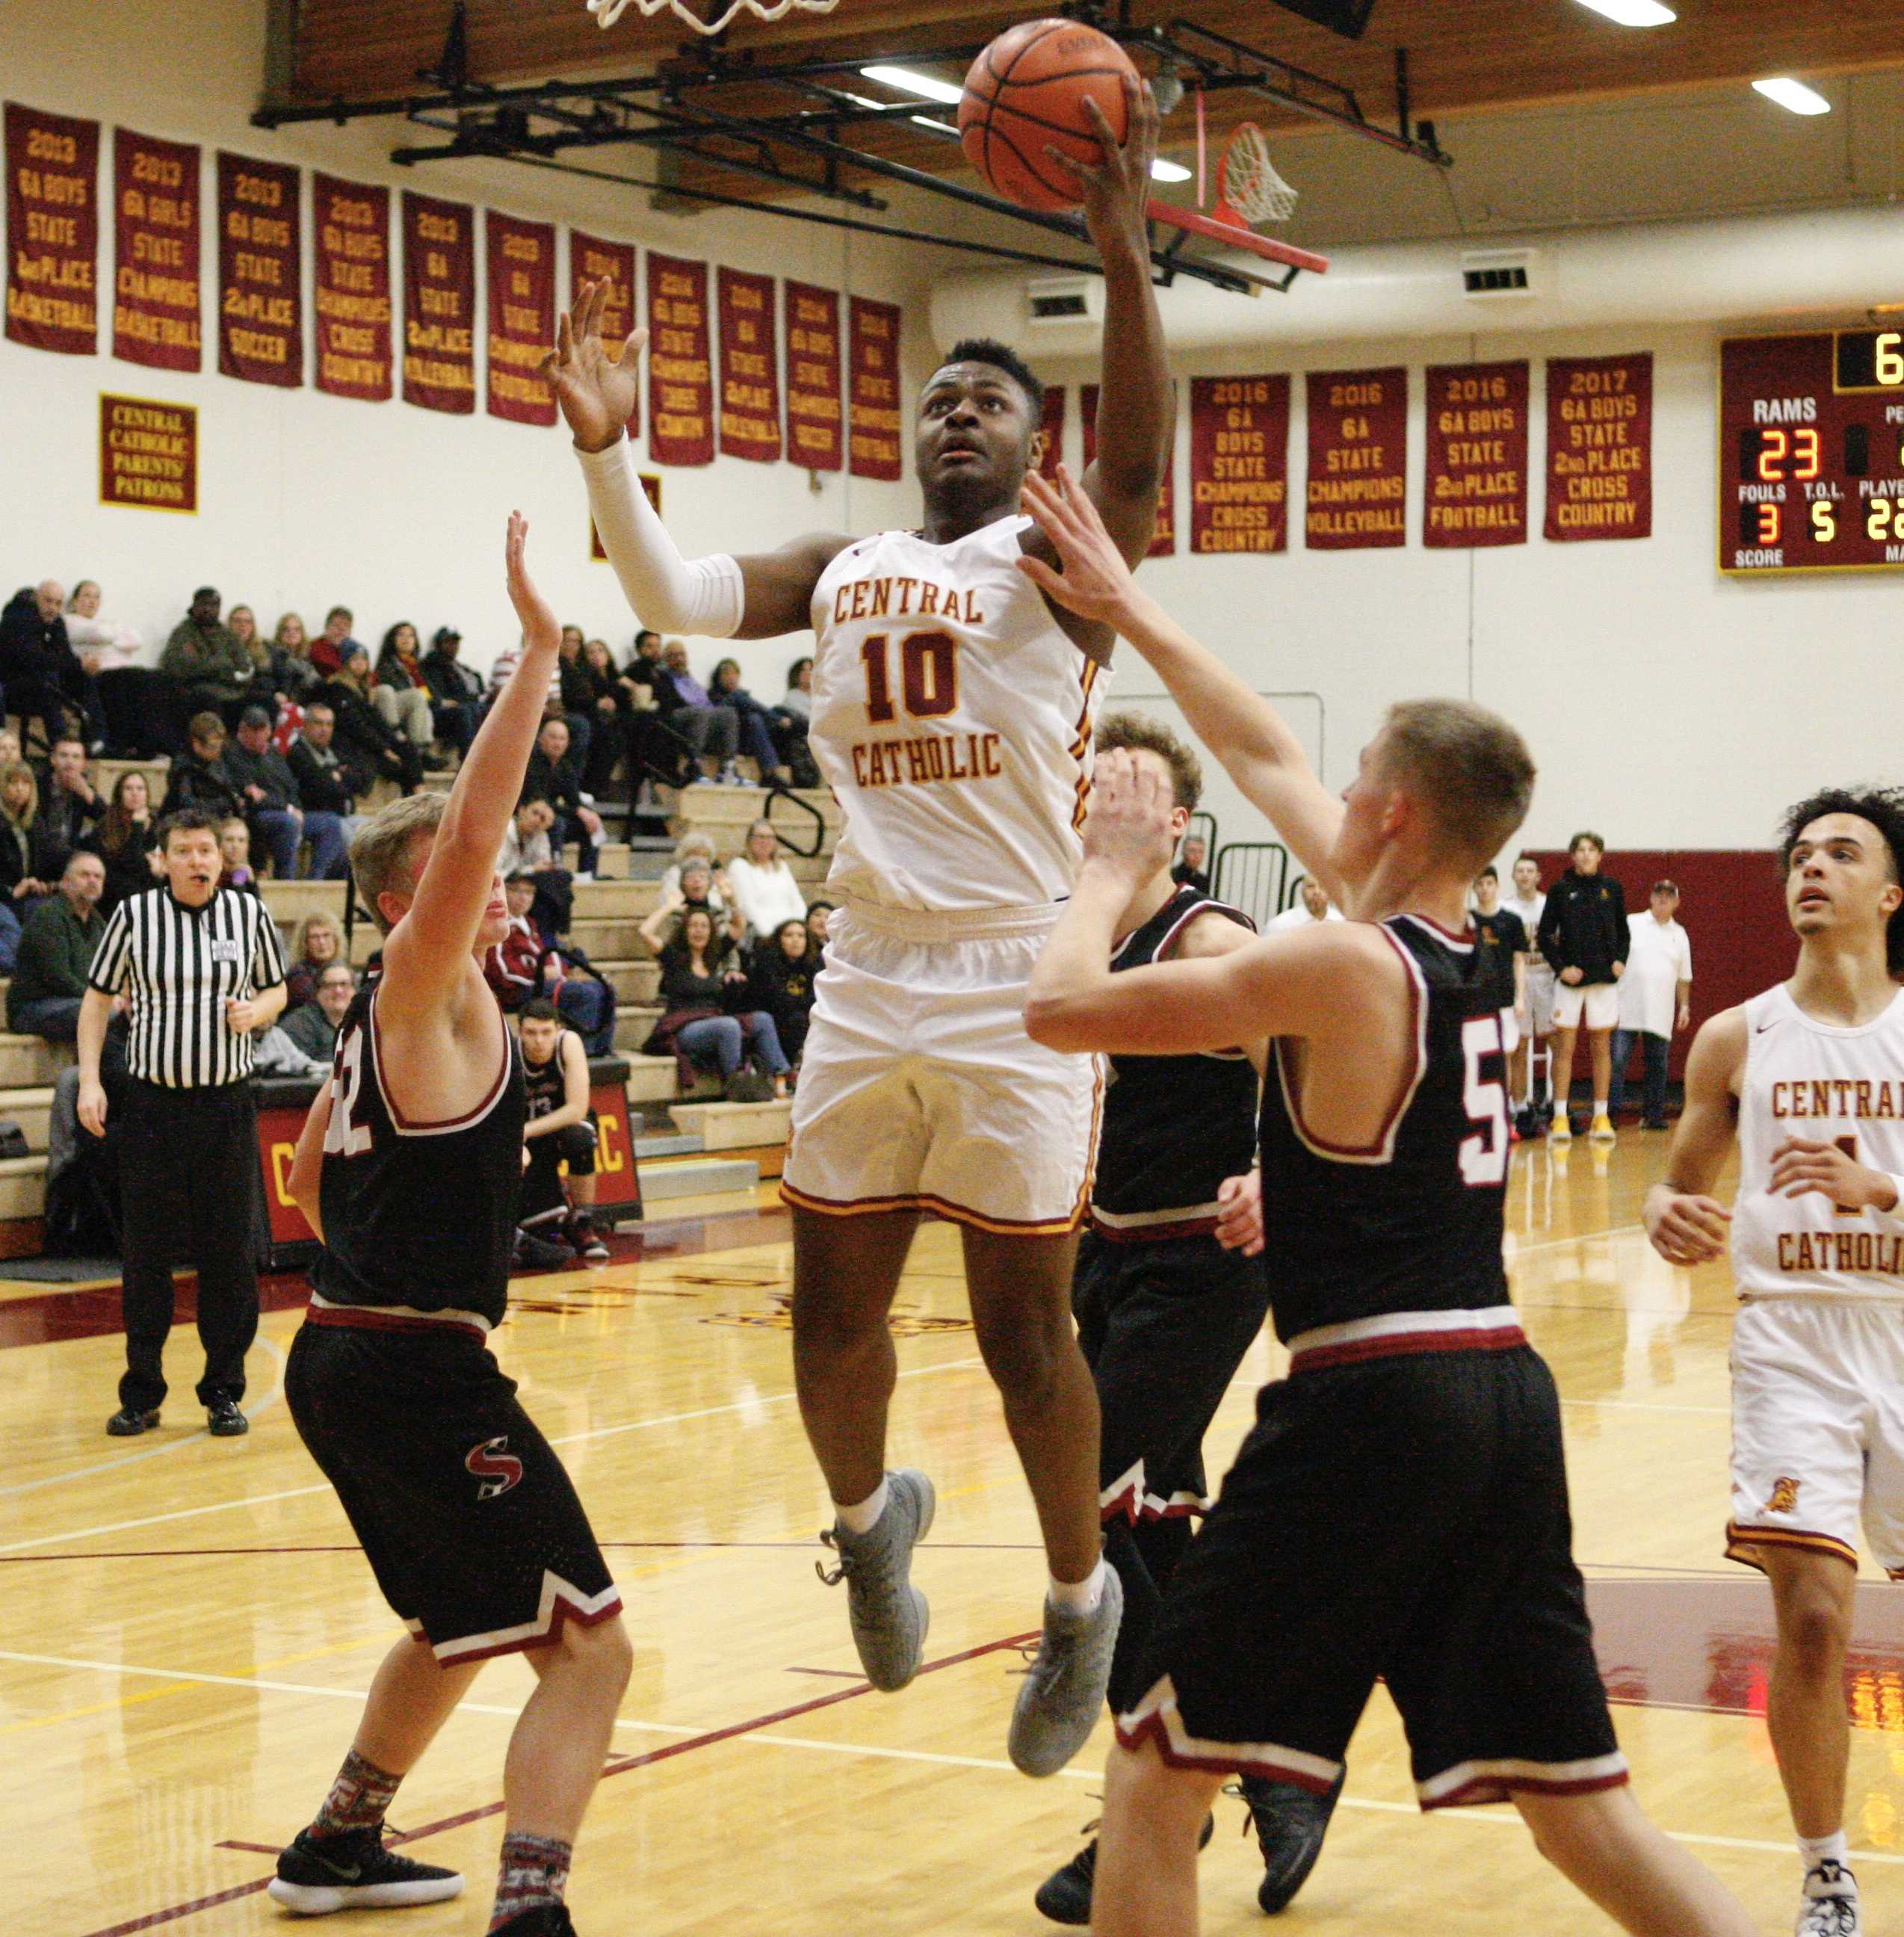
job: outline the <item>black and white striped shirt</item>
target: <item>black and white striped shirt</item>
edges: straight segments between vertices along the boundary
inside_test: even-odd
[[[225,1019],[227,1002],[248,999],[283,982],[286,973],[279,937],[268,909],[257,895],[220,887],[202,909],[189,909],[163,886],[127,899],[111,916],[92,963],[88,986],[107,996],[126,992],[131,1001],[128,1066],[133,1077],[171,1088],[224,1086],[250,1078],[253,1062],[253,1038],[232,1031]]]

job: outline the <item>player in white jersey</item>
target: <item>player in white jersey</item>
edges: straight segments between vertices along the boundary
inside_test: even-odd
[[[1904,1578],[1904,793],[1830,790],[1797,805],[1784,826],[1785,898],[1800,950],[1792,979],[1707,1021],[1694,1041],[1687,1072],[1685,1107],[1663,1181],[1648,1194],[1644,1215],[1654,1247],[1672,1263],[1696,1265],[1730,1249],[1741,1301],[1732,1347],[1733,1443],[1727,1557],[1762,1569],[1772,1584],[1778,1637],[1766,1717],[1807,1873],[1797,1927],[1802,1937],[1858,1937],[1858,1901],[1842,1823],[1849,1738],[1842,1672],[1854,1607],[1860,1530],[1892,1580]],[[1739,1192],[1730,1213],[1710,1194],[1733,1139],[1735,1116],[1740,1162]]]
[[[684,560],[634,483],[622,430],[635,405],[641,331],[614,360],[599,342],[602,292],[586,292],[545,365],[581,453],[597,528],[631,603],[646,624],[708,635],[766,638],[812,626],[817,635],[810,745],[845,811],[829,893],[838,902],[802,1069],[784,1189],[794,1217],[794,1365],[803,1420],[836,1508],[832,1531],[863,1666],[875,1687],[902,1687],[918,1670],[928,1611],[908,1577],[911,1549],[931,1525],[934,1495],[923,1474],[885,1471],[886,1411],[896,1370],[887,1317],[922,1211],[960,1223],[975,1327],[1037,1507],[1050,1572],[1042,1647],[1015,1706],[1010,1752],[1026,1773],[1052,1774],[1083,1744],[1101,1708],[1121,1601],[1099,1552],[1097,1402],[1072,1330],[1069,1296],[1077,1227],[1088,1195],[1098,1085],[1094,1062],[1035,1045],[1022,1021],[1026,982],[1079,864],[1096,699],[1113,635],[1046,599],[1020,563],[1057,554],[1019,505],[1041,423],[1041,386],[1009,347],[988,341],[957,344],[920,397],[914,456],[926,507],[920,532],[804,537],[772,553]],[[1074,171],[1107,286],[1097,454],[1084,483],[1131,562],[1148,550],[1172,431],[1172,390],[1152,283],[1145,214],[1157,116],[1148,86],[1131,85],[1126,143],[1099,117],[1101,165]]]

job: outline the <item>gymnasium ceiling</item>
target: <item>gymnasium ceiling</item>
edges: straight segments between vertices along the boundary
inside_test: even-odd
[[[1364,37],[1348,41],[1266,0],[1127,0],[1126,18],[1139,28],[1187,20],[1352,89],[1371,122],[1396,126],[1396,49],[1406,49],[1414,117],[1431,120],[1457,165],[1444,173],[1241,92],[1210,97],[1213,135],[1246,116],[1300,141],[1284,144],[1306,200],[1289,239],[1328,242],[1859,200],[1898,192],[1899,109],[1904,109],[1904,6],[1896,0],[1673,0],[1678,20],[1651,30],[1624,29],[1572,0],[1377,0]],[[430,91],[452,12],[450,0],[274,0],[279,11],[274,100],[287,106],[388,100]],[[605,32],[578,0],[466,0],[468,73],[473,81],[502,85],[653,73],[702,41],[672,15],[646,19],[632,6]],[[915,56],[923,50],[972,46],[1036,11],[1024,0],[841,0],[834,13],[734,24],[723,40],[728,53],[778,60]],[[854,130],[853,140],[871,150],[934,174],[971,180],[956,144],[897,120]],[[1844,113],[1803,123],[1749,92],[1751,79],[1787,73],[1819,83]],[[691,157],[668,157],[668,180],[747,199],[784,191]],[[1164,152],[1193,159],[1195,123],[1187,104],[1165,123]],[[654,180],[654,159],[635,150],[597,150],[581,159]],[[763,92],[750,108],[726,95],[729,111],[784,112],[787,96]],[[841,83],[886,100],[897,95],[848,75]],[[957,64],[941,62],[932,71],[957,80]],[[392,122],[393,143],[417,138]]]

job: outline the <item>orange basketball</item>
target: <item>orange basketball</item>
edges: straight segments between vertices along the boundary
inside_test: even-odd
[[[1136,78],[1136,69],[1117,43],[1093,27],[1063,19],[1044,19],[1020,25],[999,36],[979,54],[967,76],[957,118],[964,153],[999,195],[1028,209],[1051,213],[1075,209],[1081,200],[1075,182],[1046,152],[1051,147],[1093,165],[1102,160],[1101,147],[1083,105],[1087,97],[1096,100],[1118,141],[1125,139],[1128,115],[1123,77]]]

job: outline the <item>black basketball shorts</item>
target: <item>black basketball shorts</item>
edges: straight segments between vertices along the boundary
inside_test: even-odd
[[[516,1386],[471,1332],[444,1326],[425,1331],[306,1323],[295,1339],[285,1372],[286,1398],[306,1448],[334,1487],[389,1605],[446,1666],[552,1644],[567,1620],[590,1626],[617,1613],[621,1601],[566,1470],[515,1398]]]
[[[565,1163],[570,1177],[592,1176],[596,1172],[598,1134],[596,1120],[591,1117],[526,1142],[529,1156],[520,1187],[518,1223],[529,1225],[564,1214],[568,1208],[559,1167]]]
[[[1169,1588],[1141,1682],[1148,1693],[1117,1721],[1127,1748],[1148,1738],[1177,1766],[1260,1775],[1325,1793],[1339,1776],[1350,1738],[1378,1678],[1384,1680],[1403,1720],[1422,1808],[1503,1801],[1517,1790],[1563,1794],[1613,1787],[1627,1779],[1593,1654],[1581,1581],[1574,1563],[1557,1398],[1548,1367],[1523,1343],[1496,1350],[1416,1350],[1312,1371],[1299,1369],[1260,1395],[1257,1422]]]
[[[1269,1290],[1264,1260],[1226,1250],[1208,1233],[1142,1241],[1123,1241],[1088,1229],[1080,1241],[1072,1296],[1081,1350],[1096,1384],[1101,1408],[1100,1508],[1105,1521],[1126,1517],[1133,1523],[1201,1514],[1206,1505],[1202,1442],[1223,1395],[1266,1317]]]

